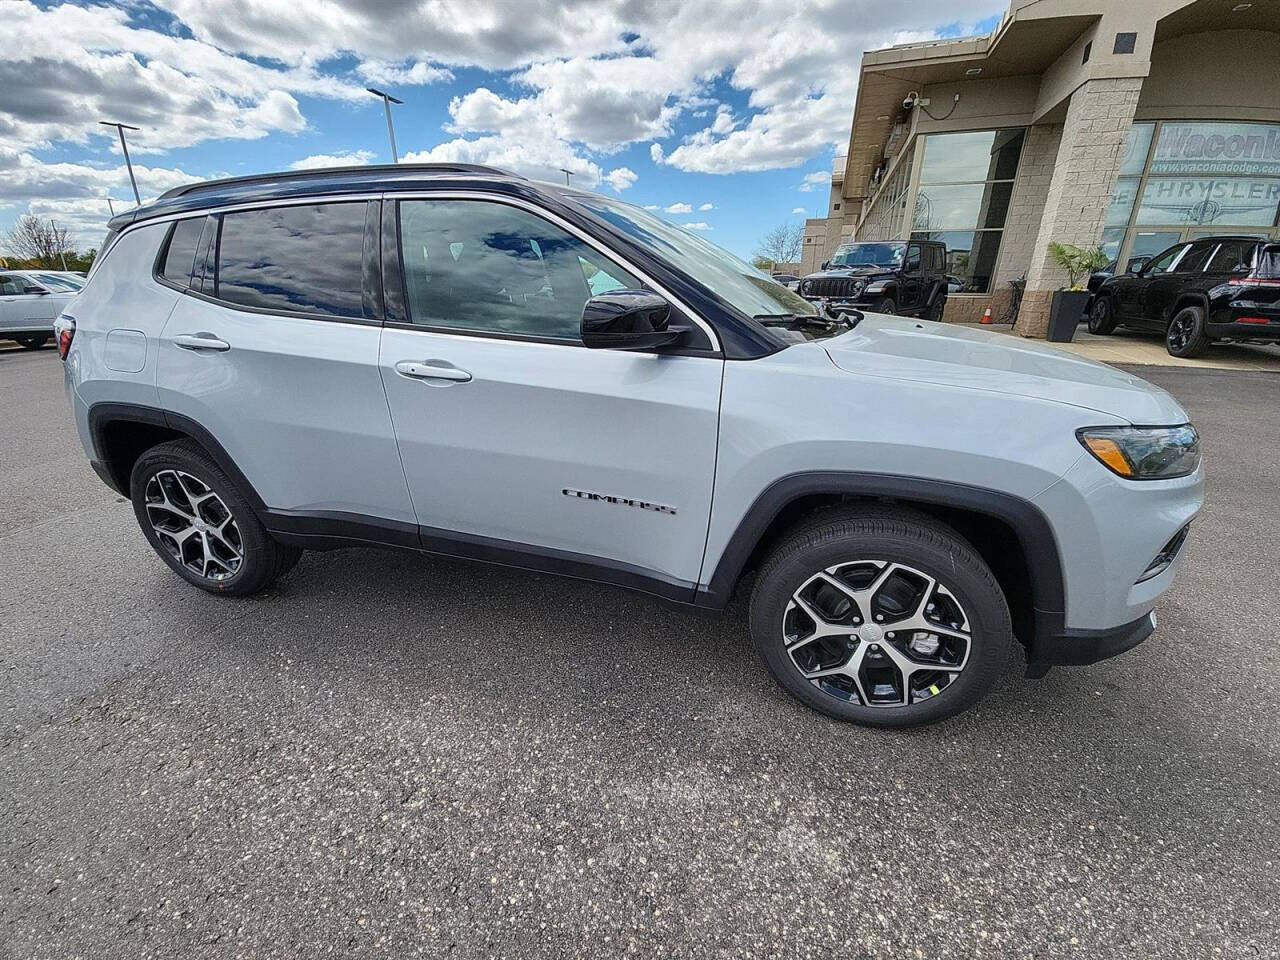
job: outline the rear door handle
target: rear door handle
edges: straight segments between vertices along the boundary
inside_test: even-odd
[[[230,349],[230,344],[210,334],[204,333],[190,335],[178,335],[173,338],[173,342],[181,348],[198,351],[202,350],[224,352]]]
[[[470,373],[454,366],[443,360],[433,359],[424,361],[416,361],[404,360],[395,364],[396,373],[409,378],[429,380],[436,379],[464,382],[470,381],[473,377]]]

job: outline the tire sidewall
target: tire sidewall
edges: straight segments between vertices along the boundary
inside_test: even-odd
[[[257,589],[251,585],[263,576],[266,563],[266,535],[251,507],[229,479],[202,451],[183,443],[163,444],[144,453],[135,464],[130,479],[130,496],[136,517],[145,537],[157,554],[174,572],[193,585],[210,592],[239,594]],[[189,474],[197,479],[220,497],[234,517],[241,536],[243,559],[237,571],[225,580],[215,581],[199,576],[179,562],[160,541],[148,517],[145,504],[146,486],[157,472],[170,469]]]
[[[891,296],[881,298],[877,303],[873,311],[889,315],[897,316],[897,307],[896,300]]]
[[[756,584],[751,603],[751,630],[759,653],[781,686],[805,704],[837,719],[884,727],[912,726],[938,721],[966,709],[987,693],[1007,661],[1012,645],[1008,609],[995,581],[971,564],[952,564],[945,552],[925,544],[876,534],[858,534],[797,551],[766,571]],[[912,566],[934,578],[954,594],[969,619],[971,642],[969,660],[958,678],[939,695],[908,707],[870,707],[843,701],[814,687],[795,667],[782,641],[782,620],[793,591],[817,571],[858,559],[890,560]]]

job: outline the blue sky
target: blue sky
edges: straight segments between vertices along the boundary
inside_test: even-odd
[[[377,85],[407,101],[393,108],[400,158],[487,161],[530,176],[557,176],[560,165],[577,171],[573,182],[653,207],[745,257],[776,224],[826,214],[827,186],[804,190],[806,173],[829,177],[832,159],[847,143],[861,51],[890,44],[989,31],[1004,10],[1001,4],[976,0],[888,5],[857,0],[821,0],[767,9],[746,0],[556,0],[330,0],[322,4],[229,0],[163,0],[115,5],[38,4],[6,2],[6,30],[0,33],[0,234],[23,212],[53,217],[71,228],[82,246],[96,245],[106,220],[108,195],[119,209],[132,201],[118,146],[96,119],[116,119],[143,127],[129,142],[144,199],[187,180],[285,169],[303,163],[391,161],[381,103],[362,88]]]

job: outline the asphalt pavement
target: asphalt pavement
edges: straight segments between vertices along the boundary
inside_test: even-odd
[[[0,956],[12,958],[417,956],[440,957],[1280,957],[1280,616],[1280,374],[1141,368],[1134,371],[1174,392],[1201,428],[1209,468],[1208,505],[1193,529],[1181,578],[1159,605],[1160,630],[1141,647],[1111,662],[1027,681],[1015,661],[985,703],[946,724],[899,733],[845,726],[802,708],[777,689],[750,648],[741,598],[721,620],[687,617],[620,590],[390,551],[311,553],[270,592],[245,600],[212,597],[184,585],[148,549],[127,504],[93,476],[75,436],[55,351],[0,352]]]

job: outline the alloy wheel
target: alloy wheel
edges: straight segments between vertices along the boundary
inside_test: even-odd
[[[1194,332],[1194,316],[1191,310],[1183,310],[1176,315],[1171,322],[1167,334],[1167,344],[1172,351],[1180,351],[1186,348]]]
[[[236,574],[244,560],[244,549],[240,531],[233,515],[221,498],[197,477],[179,470],[166,469],[157,472],[148,481],[145,494],[146,515],[158,540],[175,560],[192,573],[212,581],[225,581]]]
[[[933,698],[954,684],[968,662],[972,643],[970,622],[954,593],[937,579],[911,566],[883,560],[856,560],[825,568],[806,579],[790,598],[782,618],[782,640],[794,668],[815,687],[838,699],[873,707],[902,707]]]

